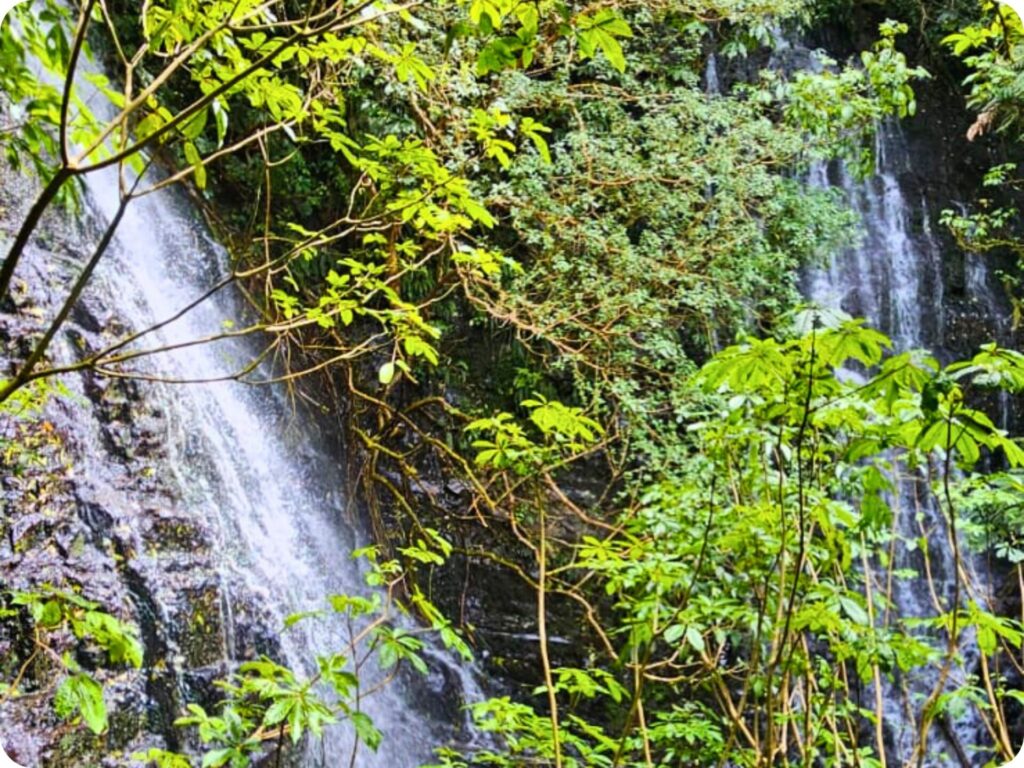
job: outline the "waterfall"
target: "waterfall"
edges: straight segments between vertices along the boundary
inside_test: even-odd
[[[349,553],[366,538],[346,510],[344,464],[321,444],[315,420],[293,409],[282,387],[245,385],[229,379],[260,353],[259,341],[250,337],[234,337],[186,346],[135,361],[127,367],[146,378],[138,383],[143,402],[159,404],[166,433],[157,436],[167,455],[161,468],[174,492],[177,511],[200,524],[214,538],[223,656],[220,673],[227,673],[242,660],[236,647],[234,605],[250,605],[261,615],[266,633],[277,633],[292,613],[325,607],[328,595],[367,593],[362,572]],[[100,307],[134,333],[174,317],[231,272],[226,252],[212,238],[182,192],[168,188],[132,201],[83,299],[91,306]],[[457,709],[461,699],[479,696],[472,675],[453,666],[445,651],[428,645],[424,653],[431,672],[423,677],[403,673],[360,704],[385,737],[376,755],[360,744],[354,766],[415,766],[432,757],[432,747],[449,742],[465,724]],[[134,343],[128,350],[180,345],[217,334],[245,319],[246,309],[240,293],[231,284],[180,317]],[[318,622],[301,622],[280,635],[281,659],[301,673],[315,672],[315,654],[346,650],[347,636],[341,617]],[[102,231],[118,207],[119,172],[111,168],[85,176],[83,230]],[[301,759],[302,766],[348,766],[356,740],[348,724],[333,727],[322,743],[313,743]],[[72,438],[90,448],[75,472],[89,482],[104,477],[105,449],[83,414]],[[137,552],[137,567],[159,581],[162,564]],[[180,649],[171,648],[168,663],[180,682],[187,671]],[[158,604],[153,612],[154,621],[167,621],[168,613]],[[69,359],[73,345],[66,340],[56,354]],[[94,102],[94,111],[103,115],[105,106]],[[99,101],[83,87],[86,100]]]
[[[887,332],[900,350],[941,344],[943,291],[940,254],[923,205],[917,212],[923,217],[915,233],[912,218],[913,210],[902,191],[899,175],[909,171],[909,158],[903,137],[897,126],[885,122],[879,129],[876,138],[876,173],[866,180],[858,180],[841,164],[831,170],[820,164],[813,169],[811,182],[819,186],[833,185],[842,189],[850,206],[860,214],[862,240],[857,246],[846,250],[825,269],[812,270],[806,282],[805,292],[812,301],[867,319],[869,324]]]
[[[711,52],[707,58],[704,74],[704,86],[705,94],[709,96],[717,96],[721,95],[721,84],[718,71],[717,53]]]
[[[838,186],[861,219],[861,239],[827,265],[810,270],[804,277],[804,293],[814,303],[859,317],[891,336],[897,351],[941,348],[946,343],[942,254],[922,198],[916,208],[909,200],[902,178],[912,173],[907,144],[898,126],[888,123],[879,126],[875,148],[876,166],[873,176],[859,181],[840,164],[814,166],[808,181],[815,186]],[[916,572],[914,579],[895,579],[892,596],[897,621],[927,618],[950,608],[956,576],[952,544],[945,515],[936,504],[927,473],[903,469],[893,479],[897,490],[891,495],[896,539],[891,569]],[[887,741],[898,765],[909,759],[918,740],[918,721],[921,705],[935,683],[935,673],[907,675],[884,690]],[[972,706],[953,722],[941,721],[933,724],[923,765],[936,767],[962,763],[965,759],[980,766],[989,760],[986,750],[989,738]],[[996,312],[996,297],[987,291],[987,273],[980,259],[967,259],[967,290],[991,312]],[[962,687],[978,662],[971,632],[961,639],[962,662],[954,666],[946,691]],[[991,602],[991,586],[980,582],[968,554],[961,564],[967,579],[966,594],[961,594],[961,608],[969,597],[983,604]],[[944,648],[945,637],[934,630],[915,630],[930,638],[934,648]],[[924,584],[926,573],[930,574],[930,585]]]
[[[290,613],[322,607],[327,595],[365,591],[359,571],[348,556],[358,535],[354,528],[344,528],[344,472],[303,435],[312,426],[290,412],[279,391],[264,391],[232,381],[189,385],[150,383],[144,396],[162,402],[170,428],[165,440],[170,450],[168,468],[190,514],[211,524],[217,538],[222,589],[229,590],[241,585],[267,609],[279,628]],[[136,330],[172,316],[206,290],[226,269],[224,253],[203,232],[194,215],[172,194],[157,194],[132,202],[98,276],[98,288]],[[398,680],[367,710],[387,737],[376,762],[363,750],[359,765],[416,765],[434,736],[405,701]],[[253,358],[254,344],[228,339],[159,355],[143,372],[173,379],[215,379],[233,374]],[[243,314],[237,296],[224,291],[159,332],[146,344],[171,345],[213,335]],[[342,650],[345,646],[341,625],[316,638],[299,627],[282,635],[285,658],[293,664],[309,664],[316,651]],[[108,220],[117,204],[117,173],[90,175],[86,191],[89,208],[99,222]],[[231,656],[231,620],[226,620],[226,653]]]

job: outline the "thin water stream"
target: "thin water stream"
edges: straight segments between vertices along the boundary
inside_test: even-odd
[[[182,347],[135,362],[132,369],[154,380],[140,382],[144,402],[160,404],[167,431],[158,437],[168,450],[164,471],[177,495],[176,505],[215,537],[225,672],[238,664],[232,605],[255,603],[277,632],[289,614],[324,607],[328,595],[367,592],[362,572],[349,553],[366,539],[346,509],[344,462],[321,445],[313,418],[293,410],[281,387],[245,385],[229,379],[261,352],[259,338],[235,337]],[[211,237],[182,192],[167,189],[132,200],[87,293],[87,300],[107,309],[136,332],[173,317],[230,273],[227,254]],[[415,766],[430,758],[433,747],[447,742],[464,725],[458,712],[459,699],[479,695],[471,674],[455,669],[442,650],[427,648],[432,673],[424,678],[402,674],[360,705],[385,735],[376,755],[361,745],[353,756],[354,733],[347,724],[334,728],[323,742],[310,747],[299,762],[304,766]],[[233,284],[219,291],[179,318],[135,343],[134,348],[172,347],[215,335],[242,323],[247,312]],[[345,651],[348,635],[342,619],[300,623],[280,636],[283,660],[299,670],[314,671],[316,653]],[[118,210],[118,171],[110,169],[85,176],[85,229],[102,230]],[[105,458],[100,440],[79,436],[94,447],[78,472],[102,477]],[[363,681],[365,688],[380,679],[380,672]],[[172,383],[183,380],[208,380],[204,383]]]
[[[859,181],[840,165],[818,165],[811,171],[811,184],[841,188],[850,206],[860,214],[862,240],[825,267],[812,270],[805,277],[804,294],[821,306],[839,309],[852,316],[867,318],[868,324],[889,334],[897,351],[943,347],[945,330],[941,250],[931,227],[924,200],[916,208],[905,194],[900,175],[912,172],[906,141],[896,125],[881,125],[876,140],[876,168],[873,177]],[[915,578],[896,578],[891,594],[896,622],[928,618],[949,610],[957,576],[949,528],[925,473],[901,469],[894,478],[896,490],[890,499],[894,511],[895,558],[890,568],[915,573]],[[920,709],[935,683],[934,673],[906,675],[884,690],[887,738],[897,765],[909,760],[918,739]],[[972,749],[989,741],[973,707],[967,707],[954,721],[942,720],[933,725],[923,766],[959,765],[965,757],[981,766],[988,758]],[[967,291],[995,317],[999,314],[983,263],[976,259],[968,262]],[[961,640],[963,658],[956,664],[946,685],[947,692],[963,686],[977,661],[969,632]],[[968,555],[962,565],[972,597],[984,603],[991,599],[991,587],[977,578]],[[941,651],[944,647],[944,635],[933,630],[918,629]]]

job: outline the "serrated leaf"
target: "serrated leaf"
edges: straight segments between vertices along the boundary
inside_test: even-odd
[[[363,741],[371,750],[376,751],[382,740],[382,734],[374,725],[369,716],[362,712],[353,712],[351,716],[352,721],[359,739]]]
[[[295,705],[295,700],[291,698],[283,698],[275,701],[267,710],[264,716],[264,723],[267,725],[274,725],[281,722],[288,717]]]

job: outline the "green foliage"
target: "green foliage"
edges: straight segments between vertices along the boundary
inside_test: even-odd
[[[1024,27],[1019,16],[1006,4],[986,0],[980,4],[981,11],[975,21],[946,36],[942,41],[956,57],[961,57],[971,71],[965,82],[969,89],[968,104],[988,118],[978,128],[983,133],[994,119],[997,130],[1012,131],[1019,137],[1020,108],[1024,100],[1024,73],[1019,62],[1024,43]]]
[[[298,743],[307,731],[318,739],[326,726],[334,724],[342,714],[354,720],[359,714],[364,721],[366,716],[352,710],[348,702],[359,686],[355,675],[345,669],[349,659],[336,655],[318,657],[319,673],[315,678],[304,679],[268,658],[243,663],[231,680],[220,684],[226,695],[218,715],[209,715],[200,705],[188,704],[189,714],[178,719],[175,725],[195,728],[206,749],[202,766],[248,766],[263,750],[264,736],[269,733],[288,734],[292,743]],[[369,746],[376,748],[379,738],[372,735],[365,722],[356,732]],[[316,687],[322,679],[337,698],[332,703]]]
[[[107,731],[108,717],[101,683],[81,669],[70,653],[59,654],[52,648],[64,634],[69,633],[80,642],[92,645],[105,651],[109,665],[126,665],[139,669],[143,660],[143,651],[136,628],[99,609],[98,604],[87,600],[72,592],[61,591],[48,586],[32,592],[10,592],[9,603],[26,610],[32,619],[35,650],[34,656],[44,651],[50,658],[59,662],[58,670],[53,676],[53,708],[60,718],[74,722],[83,722],[95,735]]]
[[[554,756],[551,720],[525,704],[513,701],[508,697],[500,697],[472,705],[471,710],[477,728],[484,733],[490,733],[503,737],[506,747],[501,751],[483,751],[474,755],[474,760],[486,765],[515,766],[529,762],[542,765],[553,764]],[[569,717],[561,728],[559,741],[571,755],[566,757],[563,764],[575,768],[586,766],[612,766],[616,743],[601,728],[578,717]]]
[[[460,272],[473,305],[514,332],[533,360],[533,371],[557,382],[563,400],[568,393],[600,414],[620,409],[634,446],[649,460],[667,448],[646,415],[673,409],[684,395],[678,386],[714,347],[746,326],[770,323],[798,299],[795,277],[801,265],[822,260],[849,234],[851,219],[835,195],[795,181],[791,172],[819,159],[853,155],[858,163],[876,122],[884,116],[912,111],[912,83],[924,74],[894,49],[900,25],[883,24],[881,39],[861,64],[784,74],[767,70],[748,80],[725,84],[724,93],[709,93],[698,80],[705,64],[700,47],[716,44],[710,28],[687,16],[692,8],[670,3],[624,15],[631,31],[629,66],[621,75],[592,64],[539,79],[517,70],[505,73],[500,81],[503,106],[512,114],[537,115],[550,130],[545,136],[551,158],[518,156],[493,181],[499,224],[483,235],[521,265],[517,271]],[[736,24],[755,23],[741,4],[714,7]]]
[[[530,410],[529,418],[540,438],[539,442],[535,441],[511,414],[505,413],[472,422],[465,427],[466,431],[488,433],[492,439],[477,439],[471,445],[478,450],[475,459],[476,464],[490,466],[497,470],[514,469],[518,474],[525,475],[558,459],[578,455],[592,445],[605,430],[599,423],[584,415],[581,408],[567,406],[557,401],[550,401],[535,392],[535,397],[522,401],[521,406]]]
[[[203,743],[202,766],[248,766],[271,750],[346,723],[371,750],[384,738],[359,706],[364,665],[425,671],[423,629],[395,619],[408,609],[464,659],[471,649],[424,586],[454,552],[447,519],[424,522],[390,477],[415,487],[421,467],[438,457],[473,490],[472,508],[486,524],[507,527],[529,568],[493,551],[475,553],[516,569],[542,600],[554,592],[583,607],[597,649],[584,667],[550,663],[544,610],[537,613],[544,681],[522,700],[499,698],[472,706],[478,728],[500,739],[471,757],[443,749],[440,764],[544,765],[877,764],[883,743],[861,738],[884,716],[857,691],[927,669],[963,667],[956,649],[970,627],[986,658],[1021,645],[1021,626],[976,603],[936,593],[934,613],[914,623],[894,617],[895,592],[907,574],[897,555],[930,554],[927,538],[900,527],[899,482],[912,477],[954,542],[959,521],[973,541],[998,534],[1008,563],[1019,563],[1024,545],[999,520],[1017,489],[1024,451],[968,398],[974,388],[1020,389],[1024,357],[987,346],[973,360],[944,367],[920,350],[893,354],[889,340],[860,322],[793,310],[800,267],[829,258],[850,236],[852,218],[837,195],[800,181],[809,163],[843,157],[868,170],[871,133],[879,120],[915,113],[914,84],[926,76],[896,49],[904,24],[884,22],[876,45],[845,66],[822,54],[810,69],[760,72],[780,28],[807,21],[806,2],[735,0],[577,3],[470,0],[416,6],[327,4],[324,13],[303,17],[301,4],[159,0],[123,9],[113,0],[99,6],[96,29],[127,76],[94,83],[122,114],[104,126],[87,119],[75,132],[77,174],[111,159],[138,167],[144,150],[169,157],[237,226],[236,268],[263,303],[257,330],[273,335],[285,360],[306,359],[348,385],[353,427],[368,455],[364,477],[377,529],[400,532],[361,553],[370,562],[367,595],[331,595],[325,607],[288,616],[285,632],[339,617],[351,631],[346,646],[312,659],[306,675],[269,658],[246,662],[221,687],[224,699],[211,712],[193,703],[179,722]],[[13,40],[0,88],[45,101],[50,131],[19,139],[40,156],[58,154],[54,93],[33,82],[22,65],[29,46]],[[1015,69],[988,27],[949,41],[961,53],[978,50],[978,104]],[[970,679],[958,692],[939,687],[922,708],[924,719],[968,705],[987,713],[1006,695],[1001,681]],[[97,686],[70,667],[58,697],[60,710],[102,727]],[[80,627],[116,663],[136,663],[132,648],[105,619],[81,617]],[[609,482],[592,504],[565,493],[566,478],[593,459]],[[966,237],[1004,229],[1012,216],[999,208],[984,218],[947,220]],[[701,80],[711,51],[735,63],[717,91]],[[514,372],[495,389],[479,346]],[[154,749],[135,759],[178,768],[189,758]],[[77,625],[43,600],[38,625]],[[984,461],[1003,461],[1012,471],[989,479],[970,474]],[[68,42],[57,33],[50,68],[66,71]],[[469,384],[453,395],[437,374]],[[405,515],[382,509],[381,488]]]
[[[242,663],[230,678],[216,683],[223,695],[214,713],[192,702],[174,724],[194,730],[203,746],[202,768],[244,768],[259,762],[273,749],[279,756],[285,741],[298,745],[306,738],[321,739],[326,729],[348,723],[358,743],[376,751],[385,736],[360,706],[379,686],[366,689],[362,676],[367,663],[393,675],[399,665],[407,665],[422,675],[429,671],[421,653],[424,647],[423,630],[396,626],[396,617],[408,608],[395,601],[394,590],[407,576],[398,561],[380,560],[374,547],[353,553],[367,561],[366,583],[374,589],[367,595],[343,594],[328,596],[326,608],[295,613],[285,619],[284,632],[307,631],[328,631],[325,622],[347,627],[348,639],[344,648],[321,654],[310,660],[315,673],[306,676],[268,657]],[[439,635],[444,645],[471,660],[469,649],[438,609],[417,590],[408,602]],[[422,539],[401,553],[415,562],[441,562],[452,552],[451,545],[435,531],[427,529]],[[134,754],[132,759],[161,768],[177,768],[191,764],[189,757],[155,748]]]
[[[39,79],[30,63],[28,56],[56,71],[66,70],[70,54],[67,26],[69,12],[65,5],[47,1],[41,8],[30,9],[20,4],[15,6],[0,25],[0,101],[4,108],[5,123],[0,140],[5,159],[15,168],[30,171],[47,181],[53,174],[52,159],[61,152],[57,138],[49,128],[59,120],[62,96],[56,87]],[[72,126],[80,128],[88,122],[88,111],[79,103],[80,117],[74,118]],[[64,202],[70,202],[72,198],[68,193]]]
[[[855,734],[885,713],[864,705],[857,688],[962,663],[957,645],[968,637],[985,657],[1021,647],[1021,622],[996,615],[973,600],[941,599],[930,617],[901,618],[894,615],[894,583],[919,573],[900,571],[901,552],[930,547],[905,533],[907,513],[893,500],[903,479],[929,467],[934,496],[928,503],[953,527],[959,521],[981,535],[982,509],[991,508],[990,522],[1005,513],[1024,451],[982,412],[966,404],[965,387],[1021,388],[1024,356],[989,344],[972,359],[943,367],[922,352],[891,353],[890,339],[857,321],[823,315],[812,309],[795,315],[791,331],[763,338],[745,338],[717,354],[691,378],[688,418],[674,448],[675,460],[638,488],[639,498],[621,513],[615,529],[584,536],[560,554],[552,591],[590,584],[583,594],[595,601],[598,584],[615,609],[602,623],[617,653],[605,666],[551,671],[561,709],[560,755],[555,754],[551,720],[524,703],[496,699],[474,710],[483,728],[504,735],[507,752],[473,756],[487,764],[509,765],[529,759],[544,765],[646,765],[697,764],[728,749],[728,759],[752,765],[793,726],[802,736],[794,766],[856,752],[866,764],[877,758],[882,742],[859,742]],[[983,686],[956,691],[938,688],[926,705],[927,717],[969,706],[985,713],[995,704]],[[529,440],[508,414],[470,426],[502,433],[510,444]],[[999,456],[1014,469],[1008,476],[971,475],[983,455]],[[519,474],[490,443],[478,446],[486,463]],[[640,701],[646,719],[613,717]],[[581,701],[591,701],[588,719],[575,710]],[[594,701],[608,714],[593,720]],[[966,473],[963,482],[956,478],[953,461]],[[727,747],[725,733],[738,741]]]
[[[142,664],[142,648],[139,642],[137,629],[100,610],[97,604],[82,598],[76,594],[47,587],[37,592],[11,592],[11,601],[13,605],[26,607],[38,628],[50,632],[70,629],[76,638],[94,643],[106,652],[109,660],[113,664],[126,663],[137,668]]]
[[[69,721],[79,712],[83,721],[94,734],[104,733],[108,726],[107,710],[103,698],[103,687],[86,673],[65,677],[54,694],[54,709],[58,716]]]
[[[21,473],[30,466],[46,464],[45,455],[49,452],[61,449],[61,440],[52,423],[42,417],[44,408],[53,398],[69,398],[70,394],[66,387],[58,381],[41,379],[15,392],[12,397],[0,404],[0,458],[3,464],[13,475]],[[6,380],[0,379],[0,390],[7,384]]]
[[[192,768],[192,765],[188,758],[179,754],[156,748],[152,748],[144,752],[137,752],[132,755],[132,759],[157,768]]]
[[[1016,176],[1016,163],[1007,163],[991,168],[984,178],[984,186],[992,189],[986,190],[986,196],[980,198],[973,210],[965,211],[944,210],[940,220],[965,252],[996,255],[1007,254],[1013,258],[1012,269],[997,269],[993,271],[1002,283],[1011,306],[1011,324],[1014,329],[1018,328],[1024,320],[1024,303],[1022,303],[1021,272],[1024,267],[1024,244],[1018,231],[1019,211],[1012,199],[1021,182]],[[991,193],[1002,194],[1011,198],[1001,205],[990,197]]]
[[[798,72],[790,84],[775,86],[786,93],[783,101],[787,118],[813,134],[825,134],[831,142],[842,147],[842,151],[853,163],[854,168],[866,176],[875,169],[871,149],[862,139],[880,119],[887,115],[895,115],[901,118],[916,114],[916,101],[911,83],[929,76],[922,67],[909,67],[904,55],[896,49],[896,37],[907,32],[907,25],[888,20],[879,27],[880,37],[871,50],[860,53],[862,66],[837,69],[837,62],[819,54],[820,72]]]
[[[603,52],[610,64],[621,73],[626,70],[626,59],[618,39],[632,37],[632,31],[629,25],[613,10],[606,8],[598,11],[593,16],[583,15],[579,16],[577,37],[582,57],[587,58],[593,57],[598,49]]]
[[[1024,506],[1021,502],[1024,482],[1020,472],[1001,472],[968,481],[957,487],[957,503],[964,511],[966,519],[966,534],[974,549],[984,551],[990,548],[995,556],[1006,563],[1015,566],[1024,561]]]
[[[968,19],[957,24],[957,29],[942,40],[944,46],[967,66],[969,73],[964,80],[968,104],[978,116],[967,132],[967,140],[974,141],[988,133],[1000,133],[1018,148],[1024,135],[1021,124],[1024,105],[1024,68],[1020,65],[1024,54],[1024,27],[1019,16],[1006,4],[985,0]],[[1024,265],[1024,249],[1018,225],[1019,211],[1016,199],[1021,182],[1017,175],[1015,162],[994,165],[986,174],[977,200],[970,210],[944,210],[941,220],[965,252],[1009,254],[1015,262],[1012,270],[997,270],[1012,306],[1014,328],[1018,328],[1024,316],[1021,287],[1021,272]]]

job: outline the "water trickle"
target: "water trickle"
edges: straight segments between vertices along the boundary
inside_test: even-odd
[[[942,286],[939,248],[925,217],[914,232],[913,211],[905,196],[898,177],[908,170],[907,150],[898,127],[886,124],[880,127],[876,139],[876,170],[873,176],[860,181],[843,166],[836,167],[831,174],[822,164],[813,169],[811,182],[822,187],[829,184],[842,188],[851,207],[860,214],[862,242],[842,254],[827,268],[812,271],[805,285],[806,294],[819,304],[840,308],[852,315],[867,318],[870,324],[887,332],[901,350],[935,343],[939,329],[937,310],[942,306]]]
[[[704,79],[705,87],[705,93],[711,96],[716,96],[721,94],[721,85],[718,70],[717,54],[713,52],[709,54],[705,67]]]
[[[866,180],[857,180],[844,167],[815,166],[808,181],[821,188],[827,185],[841,187],[850,206],[861,216],[861,241],[838,256],[831,264],[810,271],[805,277],[804,292],[813,302],[863,318],[892,337],[896,351],[940,347],[944,341],[943,288],[941,254],[923,199],[917,209],[910,204],[900,178],[911,171],[906,141],[896,125],[884,124],[877,133],[875,174]],[[895,479],[897,490],[890,497],[894,518],[893,572],[903,569],[919,574],[914,579],[896,578],[892,585],[894,620],[933,617],[950,609],[957,574],[949,527],[930,489],[931,477],[904,469]],[[885,723],[891,756],[900,764],[910,759],[919,740],[920,708],[936,681],[935,674],[908,676],[884,687]],[[919,765],[935,767],[989,759],[983,752],[971,752],[974,746],[983,746],[989,741],[975,712],[970,706],[955,722],[941,721],[932,726],[927,754]],[[955,665],[945,690],[962,687],[977,662],[969,633],[962,638],[963,662]],[[969,597],[983,604],[988,602],[987,588],[975,575],[967,556],[961,564],[961,580],[965,585],[961,607]],[[968,290],[980,293],[989,282],[982,262],[968,260]],[[934,648],[944,650],[945,635],[929,632]],[[986,297],[986,306],[992,307],[993,297]]]

